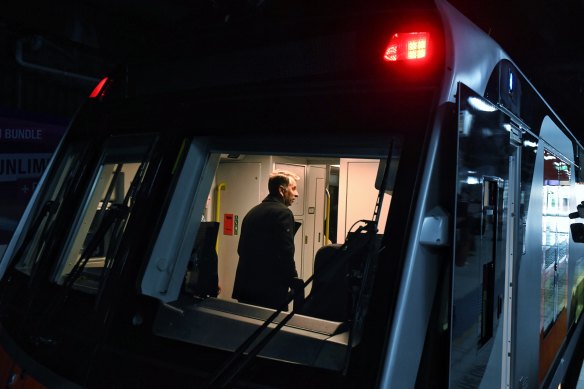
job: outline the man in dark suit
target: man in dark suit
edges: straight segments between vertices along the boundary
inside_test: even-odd
[[[249,211],[242,221],[241,234],[238,247],[239,261],[236,273],[232,297],[240,302],[278,309],[285,302],[292,279],[297,276],[294,259],[294,242],[295,224],[293,214],[289,208],[298,196],[297,187],[298,176],[288,171],[275,171],[270,175],[268,184],[269,194],[264,200]]]

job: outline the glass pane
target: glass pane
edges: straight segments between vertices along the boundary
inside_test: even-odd
[[[30,275],[34,266],[38,261],[44,250],[45,244],[51,233],[54,220],[62,206],[64,197],[67,193],[79,168],[79,163],[81,152],[75,145],[71,145],[68,150],[63,153],[64,157],[61,159],[59,168],[56,174],[57,179],[51,180],[54,184],[48,189],[44,199],[40,201],[39,209],[35,218],[26,234],[25,240],[21,245],[25,250],[16,264],[15,269],[24,273]]]
[[[571,300],[570,318],[569,321],[570,325],[577,323],[584,309],[584,258],[579,256],[571,259],[574,261],[573,265],[573,273],[570,275],[572,279]],[[575,198],[580,200],[584,198],[584,186],[583,182],[584,178],[584,170],[582,166],[577,166],[575,174],[574,173],[576,184],[574,190]],[[578,146],[577,153],[581,165],[584,160],[584,149]],[[574,222],[581,223],[581,219]]]
[[[570,166],[547,150],[544,150],[544,167],[542,233],[542,268],[541,289],[542,293],[541,316],[541,328],[544,333],[548,331],[567,304],[567,288],[569,241],[569,220],[567,216],[570,210]]]
[[[491,377],[499,377],[502,363],[501,354],[502,297],[504,293],[506,236],[508,226],[509,182],[509,157],[515,151],[511,146],[503,115],[495,109],[484,109],[490,107],[489,103],[466,88],[461,88],[460,101],[458,145],[458,160],[455,265],[453,272],[453,291],[452,338],[450,368],[450,383],[452,388],[488,386],[493,384]]]
[[[152,138],[146,142],[142,140],[137,144],[129,139],[113,138],[108,142],[98,166],[81,212],[78,216],[73,232],[69,239],[65,253],[56,276],[57,282],[93,293],[97,291],[101,281],[113,264],[113,260],[119,241],[131,212],[133,202],[148,167],[148,155]]]

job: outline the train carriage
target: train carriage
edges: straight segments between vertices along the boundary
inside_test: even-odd
[[[502,48],[446,1],[418,1],[401,4],[368,1],[359,6],[268,7],[263,14],[208,29],[191,41],[192,50],[127,63],[101,81],[77,113],[38,187],[0,263],[0,378],[10,385],[28,388],[55,387],[356,387],[545,388],[566,384],[583,326],[580,319],[584,302],[584,217],[581,159],[584,149]],[[277,168],[297,173],[299,198],[290,208],[297,223],[294,261],[300,279],[279,310],[243,303],[232,298],[241,225],[245,214],[267,194],[267,176]]]

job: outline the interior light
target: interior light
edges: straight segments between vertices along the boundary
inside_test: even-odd
[[[98,83],[89,96],[89,98],[96,98],[104,95],[105,90],[105,87],[109,77],[105,77]]]
[[[396,33],[392,36],[384,54],[384,61],[395,61],[406,60],[410,61],[415,60],[419,60],[427,57],[429,45],[429,33],[425,32],[412,32],[408,33]]]

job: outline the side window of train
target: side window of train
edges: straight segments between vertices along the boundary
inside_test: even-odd
[[[56,270],[55,279],[58,283],[90,293],[97,293],[100,284],[113,265],[113,259],[133,208],[135,198],[149,165],[149,158],[155,138],[147,136],[137,137],[126,136],[122,137],[111,137],[106,143],[81,207],[77,215],[66,244],[63,256]]]
[[[584,184],[584,150],[581,146],[577,146],[576,157],[577,166],[575,168],[576,173],[575,178],[576,183],[575,188],[574,195],[576,207],[571,207],[569,217],[574,219],[570,225],[572,238],[576,244],[573,246],[584,246],[584,218]],[[571,258],[573,263],[568,271],[573,273],[572,277],[575,281],[571,290],[570,313],[570,318],[569,323],[576,323],[584,310],[584,257],[580,255],[575,255]]]
[[[544,167],[542,226],[542,235],[543,251],[541,284],[542,296],[542,321],[543,331],[547,332],[567,305],[567,298],[566,294],[568,270],[569,250],[569,228],[570,220],[567,216],[570,211],[571,185],[571,165],[550,151],[545,148],[543,161]]]
[[[584,166],[581,165],[584,163],[584,149],[578,146],[576,150],[576,165],[575,172],[576,170],[575,179],[576,181],[575,190],[576,208],[571,210],[572,211],[569,215],[570,219],[576,219],[570,226],[571,234],[573,241],[579,243],[584,243],[584,170]]]
[[[574,203],[576,182],[575,177],[575,151],[573,142],[551,118],[545,116],[541,124],[539,145],[536,155],[536,173],[533,180],[534,186],[533,192],[541,192],[541,197],[533,197],[538,200],[531,203],[537,207],[531,214],[530,223],[534,227],[531,243],[534,255],[539,251],[540,259],[540,282],[537,288],[540,292],[539,300],[540,316],[539,326],[541,351],[538,375],[541,381],[553,363],[553,356],[559,352],[567,330],[574,317],[575,306],[582,297],[577,295],[577,290],[569,290],[569,285],[577,286],[575,266],[582,255],[582,245],[571,242],[570,235],[570,213],[576,208]]]

